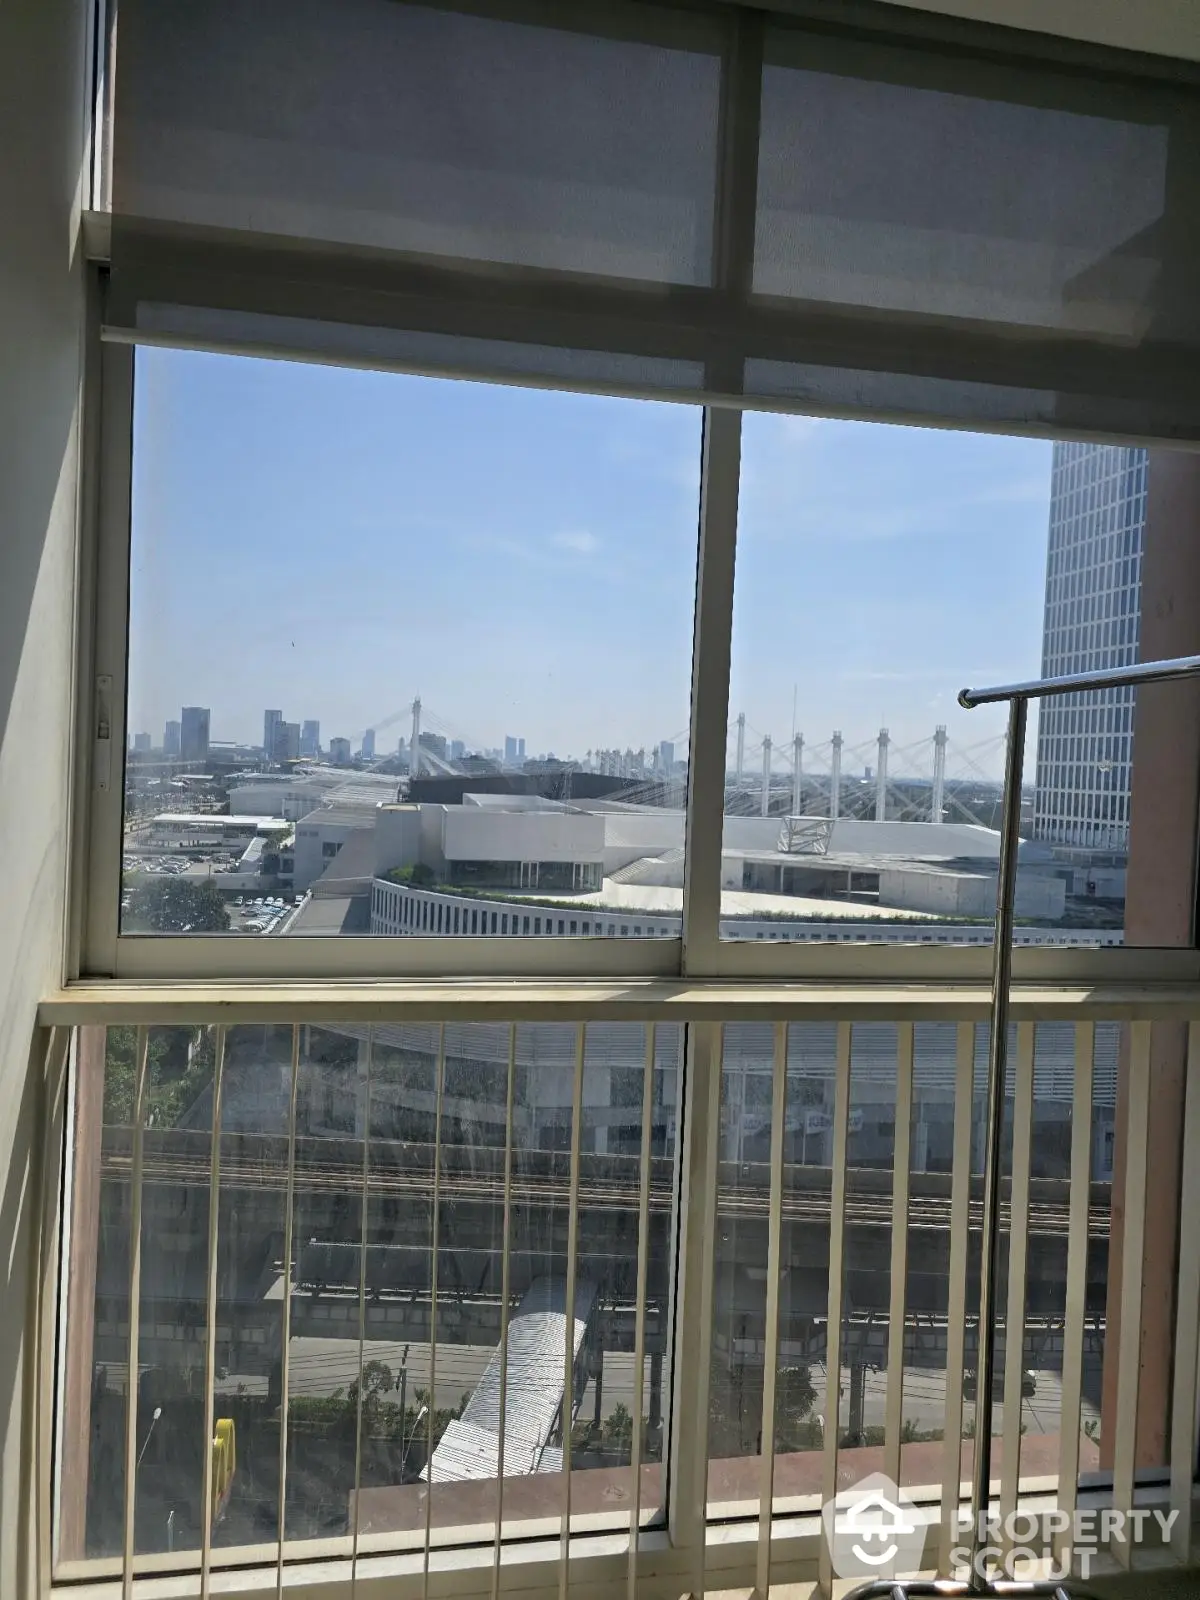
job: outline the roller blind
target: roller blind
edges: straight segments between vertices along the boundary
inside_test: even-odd
[[[997,29],[925,42],[769,19],[740,6],[478,4],[453,8],[394,0],[121,0],[116,49],[109,334],[266,350],[715,401],[1123,439],[1200,443],[1200,99],[1195,88],[1133,72],[1117,52],[1084,70],[1005,53]]]
[[[118,25],[112,205],[121,214],[431,255],[669,283],[705,284],[711,268],[720,64],[712,29],[632,7],[604,8],[605,33],[536,24],[555,10],[538,6],[505,17],[380,0],[122,0]]]

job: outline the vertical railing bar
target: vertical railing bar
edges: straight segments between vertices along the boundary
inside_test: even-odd
[[[915,1027],[911,1021],[897,1026],[897,1082],[893,1164],[892,1225],[889,1296],[888,1365],[885,1406],[884,1471],[896,1485],[900,1483],[908,1247],[908,1228],[915,1045]]]
[[[837,1470],[840,1397],[843,1272],[852,1032],[850,1022],[838,1022],[832,1160],[826,1369],[822,1500],[828,1504],[838,1493]],[[819,1558],[819,1583],[827,1596],[833,1592],[832,1550],[823,1518]]]
[[[1036,1036],[1034,1022],[1019,1023],[1016,1058],[1009,1215],[1010,1219],[1005,1334],[1002,1452],[1000,1479],[1000,1511],[1006,1528],[1016,1510],[1020,1469],[1023,1358],[1030,1199],[1032,1123]]]
[[[718,1220],[720,1117],[724,1024],[701,1021],[687,1025],[678,1169],[680,1180],[674,1216],[678,1238],[673,1326],[672,1404],[668,1413],[668,1533],[673,1546],[685,1555],[684,1591],[695,1600],[702,1600],[706,1585],[709,1398],[712,1356],[715,1244]]]
[[[501,1318],[500,1339],[499,1426],[497,1464],[497,1518],[493,1553],[492,1600],[496,1600],[499,1594],[502,1547],[507,1389],[510,1281],[510,1253],[514,1109],[515,1097],[516,1024],[510,1024],[508,1068],[506,1094],[505,1151],[503,1182],[503,1231],[501,1269]]]
[[[429,1397],[426,1430],[426,1470],[427,1476],[422,1584],[422,1600],[428,1600],[434,1481],[433,1476],[434,1422],[436,1411],[439,1246],[440,1242],[440,1200],[445,1061],[445,1022],[439,1024],[435,1093],[434,1167],[431,1230],[430,1342],[429,1347]]]
[[[220,1157],[224,1063],[226,1047],[226,1028],[218,1025],[216,1032],[211,1148],[208,1230],[204,1424],[204,1449],[202,1469],[202,1489],[201,1600],[209,1600],[213,1514],[212,1501],[217,1311],[218,1291],[218,1260]]]
[[[295,1164],[296,1157],[298,1078],[300,1046],[300,1023],[294,1023],[292,1031],[291,1074],[289,1104],[288,1143],[283,1260],[283,1312],[281,1342],[279,1472],[278,1531],[279,1544],[276,1585],[277,1600],[282,1600],[286,1504],[290,1366],[291,1306],[293,1279]]]
[[[941,1502],[941,1545],[938,1562],[939,1571],[950,1577],[950,1552],[959,1542],[958,1515],[963,1482],[962,1457],[963,1374],[965,1361],[967,1276],[968,1270],[974,1078],[975,1023],[960,1022],[956,1031],[956,1054],[947,1317],[946,1395]]]
[[[1131,1025],[1126,1120],[1124,1219],[1122,1238],[1119,1344],[1117,1356],[1117,1397],[1113,1471],[1113,1510],[1125,1514],[1132,1509],[1137,1450],[1137,1417],[1139,1394],[1142,1296],[1148,1164],[1148,1138],[1151,1073],[1152,1023],[1136,1022]],[[1129,1567],[1133,1545],[1119,1527],[1110,1540],[1110,1549],[1121,1566]]]
[[[581,1131],[584,1069],[586,1046],[586,1025],[580,1023],[577,1027],[572,1100],[572,1123],[570,1154],[567,1261],[564,1312],[564,1384],[562,1414],[564,1493],[563,1521],[560,1538],[559,1585],[560,1600],[567,1600],[570,1541],[571,1476],[571,1434],[574,1405],[574,1336],[577,1271],[579,1185],[581,1157]]]
[[[627,1578],[627,1600],[636,1600],[640,1532],[642,1447],[643,1431],[646,1302],[648,1290],[649,1214],[654,1076],[656,1060],[656,1023],[647,1023],[646,1030],[639,1179],[638,1244],[637,1249],[634,1356],[633,1429],[631,1444],[632,1499]]]
[[[354,1473],[354,1512],[351,1555],[351,1600],[356,1593],[360,1526],[363,1397],[365,1362],[367,1252],[369,1228],[369,1167],[371,1124],[371,1098],[375,1028],[373,1024],[368,1026],[362,1138],[363,1144],[361,1171],[358,1325],[359,1354],[356,1408]]]
[[[135,1044],[135,1085],[132,1113],[130,1236],[129,1348],[126,1381],[126,1416],[122,1600],[131,1600],[135,1536],[135,1510],[140,1311],[141,1239],[143,1164],[143,1128],[148,1059],[149,1029],[138,1027]],[[105,1069],[107,1073],[107,1031]]]
[[[1172,1401],[1170,1480],[1170,1509],[1176,1513],[1170,1536],[1172,1551],[1181,1563],[1189,1560],[1192,1530],[1192,1499],[1195,1471],[1198,1387],[1198,1361],[1200,1357],[1200,1022],[1189,1023],[1180,1202],[1180,1231],[1178,1261],[1178,1299]]]
[[[782,1252],[782,1210],[787,1074],[788,1028],[784,1022],[775,1023],[772,1096],[767,1261],[767,1283],[761,1430],[761,1468],[759,1530],[756,1569],[756,1593],[760,1600],[767,1600],[770,1585],[774,1484],[774,1453],[780,1310],[780,1287]]]
[[[1058,1504],[1060,1510],[1072,1514],[1077,1507],[1078,1491],[1084,1329],[1086,1314],[1095,1027],[1093,1022],[1076,1022],[1070,1165],[1068,1236],[1061,1399],[1060,1462]],[[1056,1540],[1056,1554],[1061,1558],[1070,1543],[1070,1535],[1064,1531]]]

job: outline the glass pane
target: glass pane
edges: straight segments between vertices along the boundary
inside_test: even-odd
[[[360,1374],[359,1305],[362,1211],[362,1149],[368,1029],[362,1026],[320,1027],[305,1025],[300,1028],[290,1288],[291,1301],[288,1380],[288,1420],[284,1538],[289,1543],[336,1539],[335,1549],[348,1549],[354,1508],[357,1390]]]
[[[361,1373],[348,1395],[355,1400],[361,1385],[361,1464],[357,1508],[359,1549],[424,1545],[426,1487],[422,1484],[431,1430],[437,1439],[439,1415],[430,1408],[431,1351],[430,1332],[434,1166],[440,1030],[436,1027],[379,1026],[371,1030],[369,1138],[364,1337]]]
[[[713,1319],[708,1428],[708,1504],[710,1517],[743,1516],[757,1512],[761,1479],[762,1422],[768,1244],[767,1234],[774,1034],[771,1024],[731,1023],[723,1029],[716,1236],[714,1244]]]
[[[906,1487],[941,1490],[946,1409],[948,1315],[950,1299],[950,1224],[956,1097],[957,1028],[956,1024],[917,1024],[914,1029],[914,1071],[910,1171],[910,1213],[907,1264],[900,1483]]]
[[[216,1029],[150,1029],[143,1146],[137,1470],[135,1492],[135,1552],[140,1555],[199,1550],[203,1536],[204,1417],[214,1076],[218,1045]]]
[[[233,1027],[227,1031],[221,1093],[214,1424],[213,1547],[255,1545],[279,1539],[280,1412],[285,1297],[291,1292],[284,1251],[292,1078],[292,1027],[269,1025]]]
[[[113,211],[433,255],[671,282],[705,284],[710,276],[720,78],[717,28],[650,5],[605,6],[606,38],[580,29],[531,25],[559,20],[555,6],[525,7],[526,22],[382,0],[212,0],[183,10],[127,0],[122,9],[115,120]]]
[[[855,1023],[852,1029],[846,1188],[845,1252],[842,1283],[841,1390],[843,1399],[839,1415],[838,1487],[847,1487],[881,1468],[885,1431],[893,1218],[892,1195],[897,1087],[897,1030],[895,1024]]]
[[[650,1079],[650,1123],[644,1123],[647,1029],[641,1024],[593,1024],[586,1031],[576,1293],[578,1314],[590,1298],[593,1307],[585,1336],[572,1433],[571,1532],[628,1526],[633,1512],[632,1456],[636,1416],[638,1247],[643,1133],[648,1132],[649,1236],[641,1397],[641,1484],[639,1514],[642,1525],[656,1520],[663,1506],[662,1461],[664,1406],[670,1383],[670,1317],[672,1184],[670,1140],[682,1045],[682,1029],[666,1025],[657,1030]]]
[[[446,1025],[442,1131],[442,1178],[438,1228],[438,1290],[434,1316],[434,1449],[422,1473],[431,1499],[432,1538],[435,1544],[494,1540],[498,1506],[498,1369],[503,1281],[505,1148],[510,1035],[508,1026]],[[514,1075],[514,1105],[525,1105],[525,1075],[518,1057]],[[472,1409],[472,1398],[484,1391]]]
[[[57,1562],[120,1556],[123,1547],[126,1420],[129,1373],[131,1191],[130,1176],[137,1051],[134,1027],[81,1029],[76,1038],[69,1250],[66,1266],[67,1324],[61,1403],[63,1407],[62,1450],[59,1456]],[[61,1471],[63,1461],[87,1459],[87,1473]]]
[[[1141,579],[1147,538],[1156,552],[1154,607],[1161,608],[1181,531],[1166,511],[1148,535],[1148,456],[1141,449],[1037,441],[886,425],[747,414],[744,423],[722,879],[722,937],[791,942],[990,943],[995,903],[1007,707],[959,707],[959,689],[1121,666],[1137,661],[1143,621],[1152,626]],[[1025,751],[1015,937],[1018,945],[1111,945],[1125,942],[1128,859],[1148,886],[1169,863],[1191,864],[1190,836],[1176,818],[1191,778],[1159,727],[1147,727],[1147,780],[1138,792],[1142,826],[1131,829],[1135,696],[1129,689],[1056,697],[1031,705]],[[1191,937],[1191,912],[1140,905],[1128,923],[1131,942],[1177,944]],[[1166,686],[1177,726],[1188,710],[1187,686]]]
[[[659,404],[144,348],[136,356],[129,696],[122,932],[243,936],[679,937],[700,423],[698,411]],[[620,648],[602,624],[589,645],[581,620],[620,618]],[[214,618],[228,648],[213,649]]]
[[[775,1513],[817,1509],[821,1503],[825,1405],[829,1275],[829,1228],[837,1031],[833,1025],[805,1023],[788,1026],[785,1112],[780,1301],[779,1366],[776,1377],[774,1503]]]

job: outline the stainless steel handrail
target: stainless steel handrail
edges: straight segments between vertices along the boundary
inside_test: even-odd
[[[1029,700],[1200,676],[1200,656],[1188,656],[985,689],[963,688],[957,698],[965,709],[1006,701],[1009,707],[995,922],[989,1048],[976,1382],[975,1445],[971,1503],[971,1567],[965,1583],[940,1580],[873,1580],[855,1590],[850,1600],[887,1596],[889,1600],[909,1600],[916,1595],[991,1594],[1044,1595],[1069,1600],[1067,1588],[1059,1581],[1032,1583],[990,1579],[983,1570],[982,1554],[988,1542],[986,1515],[990,1500],[996,1282],[999,1240],[999,1195],[1002,1158],[1012,949],[1023,760]],[[1082,1594],[1072,1585],[1075,1600]]]
[[[1066,693],[1122,687],[1200,675],[1200,656],[1189,656],[1038,680],[1013,685],[980,689],[963,688],[958,695],[959,704],[967,710],[984,704],[1049,697]]]

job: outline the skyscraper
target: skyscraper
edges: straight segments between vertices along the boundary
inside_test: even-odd
[[[1144,449],[1064,442],[1053,449],[1042,661],[1042,675],[1052,676],[1130,664],[1138,660],[1141,566],[1146,512],[1148,458]],[[1099,850],[1127,847],[1135,690],[1126,688],[1097,693],[1064,695],[1042,701],[1039,708],[1033,835],[1050,843]]]
[[[351,758],[351,747],[349,739],[338,737],[331,739],[329,748],[330,758],[334,765],[348,765]]]
[[[363,734],[361,746],[361,756],[365,761],[374,759],[376,751],[376,737],[374,729],[367,729]]]
[[[146,753],[150,751],[151,747],[151,737],[149,733],[135,733],[133,737],[133,749],[135,753]]]
[[[184,761],[200,761],[207,760],[209,749],[210,709],[205,707],[183,707],[181,715],[181,756]]]
[[[504,760],[506,765],[515,765],[517,762],[517,741],[515,737],[506,735],[504,743]]]
[[[280,721],[274,730],[275,738],[274,749],[269,753],[275,761],[281,764],[299,759],[301,731],[299,723]]]
[[[266,709],[264,713],[264,727],[263,750],[268,759],[274,759],[278,729],[283,719],[282,711],[278,709]]]
[[[164,755],[179,755],[181,747],[181,722],[174,720],[168,720],[165,725],[163,744]]]
[[[318,720],[305,720],[302,725],[300,743],[300,753],[302,757],[315,758],[320,752],[320,725]]]

